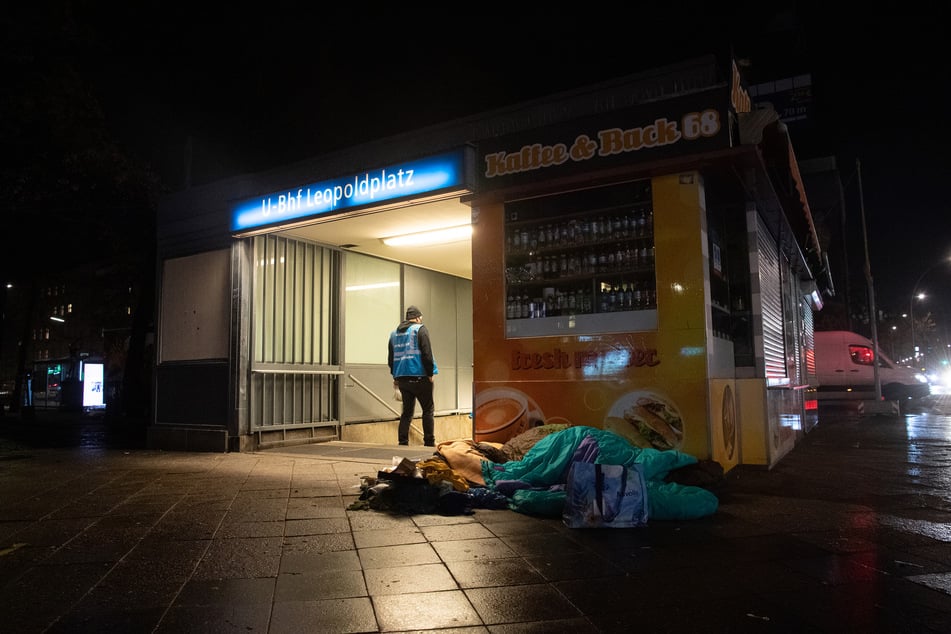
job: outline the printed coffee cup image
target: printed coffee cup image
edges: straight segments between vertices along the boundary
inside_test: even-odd
[[[517,389],[506,387],[498,387],[480,391],[475,398],[475,426],[478,441],[503,443],[533,426],[540,415],[535,410],[534,404],[528,396]]]

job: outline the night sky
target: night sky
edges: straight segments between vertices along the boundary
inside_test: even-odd
[[[915,279],[927,270],[921,285],[951,284],[951,267],[934,266],[951,253],[951,225],[947,195],[949,78],[941,20],[893,15],[823,15],[827,3],[790,3],[784,11],[761,2],[661,4],[655,9],[591,3],[564,11],[546,3],[515,17],[507,6],[492,14],[473,8],[423,9],[414,5],[350,9],[295,8],[291,2],[237,3],[199,10],[197,3],[58,1],[52,18],[37,21],[27,16],[40,8],[20,8],[7,24],[30,23],[29,46],[38,55],[59,55],[74,66],[102,107],[107,124],[124,150],[155,168],[167,190],[183,187],[185,147],[192,147],[191,184],[271,167],[361,142],[709,53],[729,51],[750,61],[749,83],[811,72],[814,101],[809,140],[792,139],[801,161],[816,156],[836,156],[853,220],[859,215],[857,158],[860,162],[871,265],[879,308],[907,305]],[[64,23],[75,37],[63,38]]]

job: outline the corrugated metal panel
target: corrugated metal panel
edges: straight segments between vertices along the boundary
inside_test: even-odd
[[[251,350],[252,354],[249,418],[252,431],[256,432],[295,428],[337,426],[339,418],[339,381],[344,372],[338,365],[337,347],[331,337],[339,311],[335,300],[340,256],[331,249],[272,235],[254,237],[254,301]]]
[[[766,378],[786,378],[785,348],[783,334],[782,281],[778,248],[769,231],[761,219],[758,219],[757,243],[760,260],[759,274],[760,278],[760,295],[762,311],[764,368]]]

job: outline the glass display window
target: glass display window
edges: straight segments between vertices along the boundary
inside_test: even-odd
[[[617,185],[507,203],[505,210],[505,233],[506,333],[508,337],[624,332],[657,329],[655,255],[653,224],[654,218],[650,179],[645,179]]]

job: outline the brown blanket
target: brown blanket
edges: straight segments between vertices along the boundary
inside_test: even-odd
[[[490,459],[481,446],[486,445],[499,450],[502,445],[494,443],[477,443],[471,440],[461,439],[462,440],[445,441],[437,444],[437,451],[445,460],[451,469],[463,477],[468,481],[478,486],[486,486],[482,473],[482,462]]]

